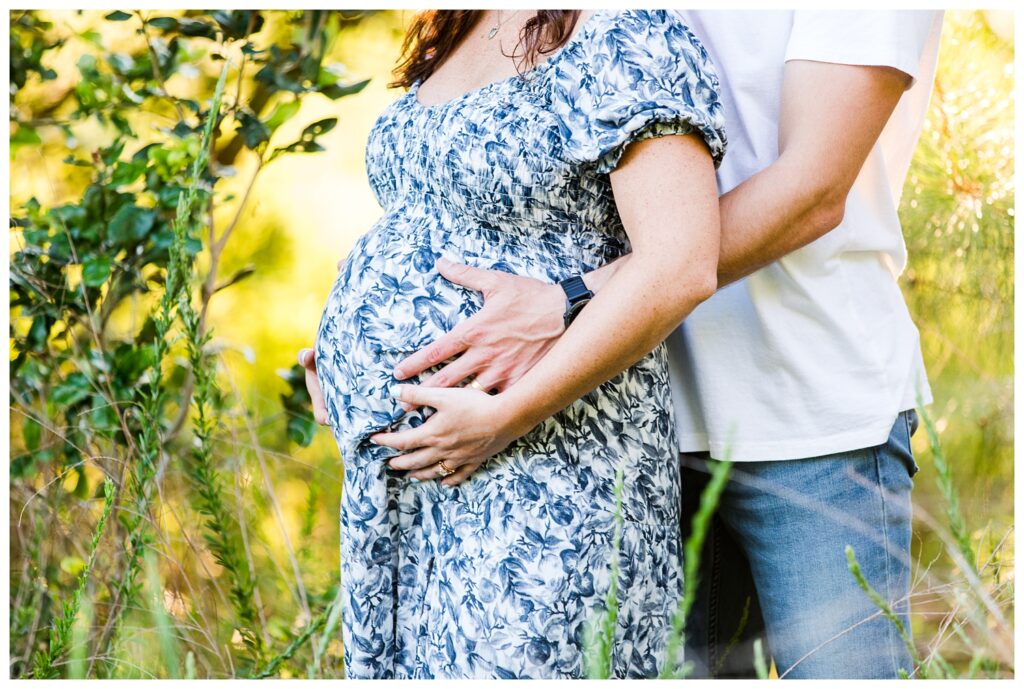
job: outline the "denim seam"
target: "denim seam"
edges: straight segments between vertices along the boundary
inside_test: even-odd
[[[876,475],[878,491],[882,514],[882,532],[884,548],[884,565],[886,590],[885,598],[888,605],[892,599],[892,586],[890,572],[890,543],[888,533],[888,519],[882,475],[882,461],[877,446],[873,451],[876,467]],[[891,623],[886,625],[889,638],[889,650],[893,671],[899,673],[899,664],[894,649],[898,639],[894,638],[894,627]]]

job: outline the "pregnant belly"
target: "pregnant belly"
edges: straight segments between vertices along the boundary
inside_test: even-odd
[[[318,372],[334,430],[352,448],[369,434],[403,419],[403,411],[391,398],[390,387],[399,382],[390,373],[397,362],[445,334],[482,307],[482,295],[447,280],[436,269],[436,260],[443,255],[453,261],[553,282],[600,265],[604,256],[583,256],[572,242],[557,246],[517,234],[476,226],[467,226],[463,219],[440,213],[402,209],[386,214],[369,232],[357,241],[338,275],[324,311],[317,340]]]
[[[478,295],[445,280],[437,271],[436,263],[447,243],[443,234],[431,230],[436,222],[428,218],[416,219],[401,216],[386,216],[358,240],[345,261],[329,296],[321,326],[320,338],[348,337],[347,345],[374,352],[414,351],[452,329],[457,323],[477,310],[482,302]]]

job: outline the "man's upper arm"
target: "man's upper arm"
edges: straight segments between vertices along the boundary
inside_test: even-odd
[[[799,160],[801,168],[813,179],[845,197],[910,80],[907,74],[889,67],[869,67],[805,61],[801,60],[786,63],[780,109],[779,132],[780,159]]]
[[[799,11],[794,14],[794,23],[787,51],[780,110],[779,135],[780,158],[798,159],[802,167],[812,167],[814,177],[844,199],[904,91],[912,86],[920,68],[922,56],[941,18],[941,12],[921,11]]]

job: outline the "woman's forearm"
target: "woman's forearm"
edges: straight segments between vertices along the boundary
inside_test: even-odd
[[[658,257],[639,256],[635,253],[613,272],[597,294],[547,354],[516,383],[502,393],[517,434],[524,434],[546,418],[559,411],[638,361],[662,342],[696,306],[715,291],[714,268],[709,266],[682,266]]]

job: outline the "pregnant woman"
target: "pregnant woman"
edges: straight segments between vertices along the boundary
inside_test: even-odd
[[[343,620],[346,671],[350,678],[581,677],[585,630],[611,589],[610,561],[621,562],[612,672],[619,677],[654,676],[663,665],[668,628],[680,596],[679,475],[663,340],[715,287],[719,227],[714,169],[726,147],[716,80],[704,49],[672,11],[433,11],[420,14],[410,30],[398,83],[410,87],[375,123],[367,147],[368,178],[385,214],[349,253],[329,298],[317,338],[316,363],[330,421],[346,467],[341,512]],[[544,280],[567,295],[566,331],[546,356],[516,383],[491,395],[480,385],[452,389],[399,384],[393,366],[481,308],[482,295],[444,279],[446,260]],[[577,277],[629,252],[634,256],[593,295]],[[623,475],[621,540],[615,550],[616,475]]]

